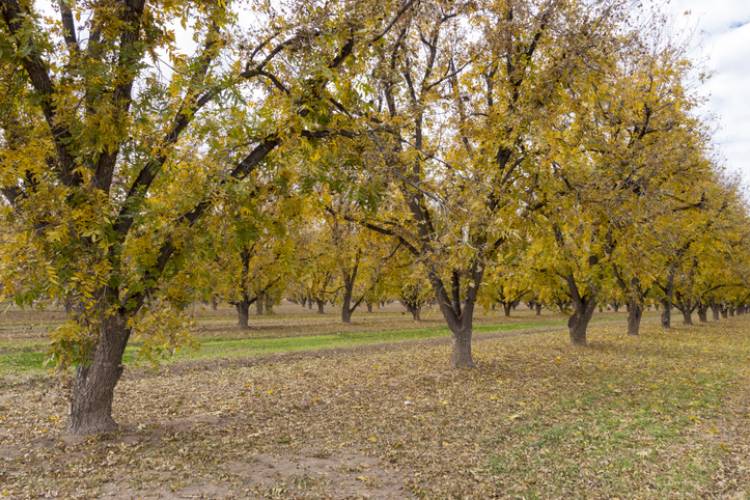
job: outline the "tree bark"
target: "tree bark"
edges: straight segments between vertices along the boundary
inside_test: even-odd
[[[721,309],[719,305],[717,304],[712,303],[710,306],[712,313],[713,318],[716,322],[720,320],[720,315]]]
[[[324,314],[325,312],[324,308],[325,306],[325,301],[321,299],[316,299],[317,309],[318,314]]]
[[[505,317],[509,317],[511,316],[512,304],[511,302],[502,302],[503,309],[504,315]]]
[[[671,310],[672,306],[671,301],[664,299],[662,300],[661,317],[661,324],[663,328],[667,329],[671,329]]]
[[[704,323],[708,322],[708,306],[703,304],[699,304],[697,308],[698,317],[699,317],[699,322]]]
[[[87,435],[116,430],[117,425],[112,417],[112,405],[115,387],[119,380],[123,370],[122,359],[130,332],[127,326],[127,318],[123,315],[117,314],[104,320],[97,345],[88,364],[77,367],[71,397],[69,431],[75,435]]]
[[[238,315],[238,324],[240,328],[245,329],[249,329],[249,314],[250,302],[245,299],[235,303],[235,307],[237,311]]]
[[[461,326],[454,330],[452,328],[453,340],[453,348],[451,358],[451,363],[454,368],[472,368],[475,366],[472,355],[472,326],[470,320],[467,325],[463,320]]]
[[[628,335],[635,336],[639,335],[640,327],[643,311],[643,305],[636,300],[632,298],[628,303],[627,307],[628,311]]]
[[[539,316],[541,315],[542,308],[542,304],[540,303],[536,303],[535,306],[536,315]]]
[[[569,319],[568,324],[570,339],[573,344],[585,346],[587,343],[587,328],[590,321],[596,308],[596,304],[595,300],[588,298],[584,298],[579,300],[574,301],[575,310]]]
[[[688,325],[693,325],[692,316],[692,312],[690,308],[686,307],[681,310],[681,312],[683,316],[683,324]]]
[[[420,322],[421,320],[421,308],[419,307],[414,307],[412,308],[411,309],[411,313],[414,321],[416,322]]]

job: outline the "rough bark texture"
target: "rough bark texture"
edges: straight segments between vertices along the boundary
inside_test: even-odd
[[[472,327],[470,326],[464,326],[455,331],[452,331],[453,337],[453,348],[451,358],[451,363],[454,368],[472,368],[475,366],[472,355]]]
[[[117,425],[112,417],[112,405],[115,387],[119,380],[123,370],[122,359],[129,336],[126,316],[115,315],[104,321],[97,346],[88,364],[77,368],[71,396],[69,431],[75,435],[87,435],[116,430]]]
[[[575,309],[568,322],[569,333],[571,342],[575,345],[587,345],[587,328],[590,321],[596,308],[596,302],[592,299],[581,299],[574,301]]]
[[[634,336],[639,335],[640,327],[643,311],[643,305],[635,300],[630,300],[627,306],[628,314],[628,334]]]

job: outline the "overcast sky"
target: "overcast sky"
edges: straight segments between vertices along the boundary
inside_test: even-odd
[[[704,113],[713,115],[714,141],[717,151],[723,158],[729,170],[740,174],[746,189],[750,189],[750,0],[670,0],[667,8],[673,17],[673,26],[678,34],[692,35],[690,54],[713,75],[701,89],[701,93],[709,98]]]

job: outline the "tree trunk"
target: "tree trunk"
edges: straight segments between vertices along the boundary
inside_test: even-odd
[[[368,314],[373,312],[373,304],[372,302],[368,302],[366,304]]]
[[[70,418],[69,432],[76,435],[87,435],[116,430],[117,425],[112,417],[112,405],[115,387],[123,371],[122,360],[129,336],[126,316],[116,315],[104,320],[98,342],[89,364],[77,367],[71,395]]]
[[[670,300],[664,299],[662,300],[661,323],[662,327],[666,329],[671,329],[671,309],[672,305]]]
[[[342,307],[341,314],[341,319],[343,323],[347,323],[347,324],[351,323],[352,312],[350,308],[349,309],[348,304],[346,304]]]
[[[691,308],[687,306],[680,310],[683,316],[683,324],[688,325],[693,325],[692,317],[692,313]]]
[[[263,315],[264,311],[264,306],[265,300],[263,296],[263,295],[257,297],[255,302],[256,314],[257,316]]]
[[[247,329],[249,328],[249,313],[250,301],[244,299],[235,303],[235,307],[237,311],[238,315],[238,324],[240,328]]]
[[[472,328],[470,320],[467,326],[463,324],[467,322],[461,321],[462,324],[456,328],[451,328],[453,337],[453,346],[451,358],[451,363],[454,368],[472,368],[475,366],[472,355]]]
[[[539,316],[541,315],[542,308],[542,304],[540,303],[536,303],[535,306],[536,315]]]
[[[412,315],[414,321],[418,322],[421,321],[420,312],[421,312],[421,308],[416,306],[409,309]]]
[[[697,310],[698,315],[700,323],[704,323],[708,322],[708,316],[707,314],[708,310],[708,306],[707,306],[703,304],[699,304]]]
[[[509,317],[511,316],[512,304],[511,302],[502,302],[503,309],[504,315],[505,317]]]
[[[733,307],[729,307],[728,310],[730,318],[735,316],[735,308]]]
[[[720,320],[720,315],[721,309],[719,305],[717,304],[713,304],[713,302],[710,306],[712,313],[713,318],[716,322]]]
[[[575,309],[568,322],[569,333],[571,341],[574,345],[587,345],[587,328],[590,321],[596,308],[596,302],[592,299],[581,299],[574,302]]]
[[[317,308],[317,312],[320,314],[324,314],[325,312],[324,308],[325,306],[325,301],[321,299],[316,299]]]
[[[643,305],[634,299],[629,301],[627,306],[628,312],[628,335],[635,336],[639,335],[640,327],[643,311]]]
[[[274,303],[274,299],[268,294],[264,294],[265,300],[265,314],[268,315],[273,315],[274,313],[273,309]]]
[[[620,306],[620,304],[616,302],[612,304],[613,311],[616,313],[619,312]]]
[[[727,319],[728,317],[728,308],[725,306],[721,306],[721,314],[722,318]]]

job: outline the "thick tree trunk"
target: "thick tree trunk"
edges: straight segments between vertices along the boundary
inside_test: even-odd
[[[238,324],[240,328],[247,329],[249,328],[249,315],[250,301],[244,299],[235,303],[235,307],[237,311],[238,315]]]
[[[628,315],[628,334],[634,336],[639,335],[640,327],[643,311],[643,305],[635,300],[630,300],[627,305]]]
[[[688,325],[693,325],[692,316],[692,312],[690,308],[688,307],[684,307],[681,311],[681,312],[683,316],[683,324]]]
[[[351,323],[352,313],[351,309],[348,306],[348,304],[346,304],[342,307],[341,314],[341,319],[343,323]]]
[[[503,310],[505,318],[506,317],[511,317],[512,303],[508,302],[502,302]]]
[[[615,313],[619,312],[620,306],[620,304],[616,302],[612,304],[612,308]]]
[[[542,304],[540,303],[536,303],[535,306],[536,315],[539,316],[541,315],[542,308]]]
[[[700,323],[704,323],[708,322],[708,306],[701,304],[699,304],[697,310],[698,315]]]
[[[671,310],[672,306],[671,301],[664,299],[662,300],[661,317],[661,324],[663,328],[667,329],[671,329]]]
[[[583,299],[574,302],[574,312],[569,319],[568,324],[570,339],[574,345],[587,345],[587,328],[590,321],[596,308],[596,302],[592,299]]]
[[[89,364],[77,367],[71,397],[69,432],[76,435],[87,435],[116,430],[117,425],[112,417],[112,405],[115,387],[123,371],[122,360],[129,335],[126,316],[116,315],[104,321],[98,342]]]
[[[467,325],[464,325],[465,321],[462,321],[460,326],[452,330],[453,340],[453,346],[451,358],[451,363],[454,368],[472,368],[475,366],[472,355],[472,328],[470,320]]]
[[[721,306],[721,314],[722,318],[727,319],[728,317],[728,308],[725,306]]]
[[[325,309],[325,301],[320,299],[318,299],[316,300],[317,308],[317,312],[320,314],[324,314],[325,312],[324,307]]]

